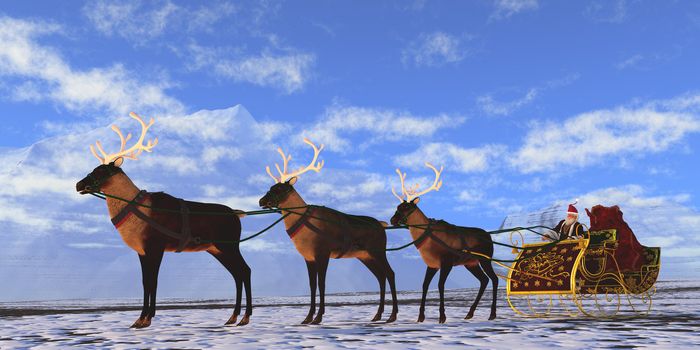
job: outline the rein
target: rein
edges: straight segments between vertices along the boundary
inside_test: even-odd
[[[237,210],[233,213],[209,212],[202,212],[192,211],[188,214],[203,215],[237,215],[241,214],[250,215],[261,215],[286,211],[287,213],[266,228],[248,237],[238,240],[216,241],[202,240],[198,237],[193,237],[194,243],[241,243],[258,236],[269,230],[289,215],[293,214],[301,217],[305,217],[340,225],[340,222],[320,217],[315,215],[307,214],[306,210],[302,212],[296,211],[298,209],[305,209],[312,207],[317,207],[329,209],[323,206],[315,206],[307,205],[296,207],[267,209],[248,211]],[[426,224],[419,224],[411,225],[405,224],[388,226],[384,227],[385,230],[418,228],[425,230],[418,238],[408,243],[398,247],[386,248],[386,251],[396,251],[404,249],[412,245],[418,246],[429,237],[435,240],[437,238],[432,234],[433,230],[430,221]],[[130,200],[116,196],[100,192],[89,192],[89,194],[101,199],[111,198],[156,211],[176,213],[181,213],[181,211],[162,208],[158,208],[144,204],[134,200]],[[528,231],[544,237],[544,235],[534,230],[538,228],[552,230],[552,228],[546,226],[539,225],[527,227],[518,227],[484,232],[489,235],[524,230]],[[504,260],[493,258],[488,258],[469,251],[460,251],[448,246],[448,248],[460,254],[468,254],[477,258],[501,262],[515,262],[520,260]],[[506,247],[522,250],[535,249],[535,248],[521,247],[498,242],[492,242],[493,244]],[[556,240],[536,248],[550,248],[562,240],[560,240]],[[452,231],[438,230],[437,232],[450,232]],[[439,239],[438,244],[441,242],[447,245]]]

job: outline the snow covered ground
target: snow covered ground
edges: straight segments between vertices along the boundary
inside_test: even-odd
[[[488,322],[488,291],[473,320],[463,320],[476,291],[471,289],[449,290],[446,299],[448,320],[446,324],[438,324],[437,291],[430,291],[426,322],[416,323],[420,294],[415,292],[400,292],[401,303],[398,322],[391,324],[369,322],[376,310],[377,293],[338,294],[327,297],[328,304],[323,324],[315,326],[299,325],[308,310],[306,297],[256,298],[254,314],[250,325],[243,327],[221,326],[231,314],[230,300],[162,300],[151,328],[136,330],[128,328],[138,315],[139,300],[83,300],[23,303],[0,303],[0,348],[65,348],[74,346],[124,348],[301,348],[305,347],[324,348],[462,348],[466,345],[483,349],[518,349],[563,347],[572,348],[628,348],[643,347],[684,349],[700,346],[700,281],[659,281],[652,314],[631,319],[598,320],[582,317],[556,317],[544,319],[529,319],[518,316],[506,305],[504,291],[500,291],[498,318]],[[389,315],[390,306],[385,312],[385,318]]]

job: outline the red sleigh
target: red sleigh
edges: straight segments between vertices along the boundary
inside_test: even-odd
[[[609,317],[627,314],[632,315],[649,312],[655,292],[654,286],[660,269],[660,247],[646,247],[639,243],[633,232],[623,218],[623,214],[618,206],[606,207],[597,205],[587,212],[592,226],[585,236],[562,241],[553,246],[546,243],[524,244],[522,249],[517,250],[518,255],[508,276],[507,288],[508,302],[513,310],[524,316],[539,317],[562,312],[573,315],[580,313],[595,317]],[[571,301],[577,307],[573,311],[567,307]],[[556,298],[560,303],[554,306]]]

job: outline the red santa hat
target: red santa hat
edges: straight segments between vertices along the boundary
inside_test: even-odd
[[[575,200],[575,202],[571,204],[569,204],[567,212],[567,214],[573,214],[578,216],[578,212],[575,206],[573,205],[577,204],[578,200]]]

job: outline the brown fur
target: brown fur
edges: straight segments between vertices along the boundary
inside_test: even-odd
[[[428,289],[431,281],[435,274],[440,271],[438,287],[440,295],[440,323],[444,323],[446,319],[444,303],[444,288],[447,277],[454,266],[463,265],[480,281],[480,290],[465,319],[472,317],[490,279],[493,286],[493,295],[490,319],[494,319],[496,315],[496,305],[498,278],[493,270],[490,260],[480,259],[476,256],[465,253],[461,254],[456,253],[465,250],[489,257],[493,255],[493,243],[489,234],[482,229],[456,226],[441,221],[430,223],[430,234],[445,243],[446,247],[431,237],[425,237],[422,241],[417,243],[419,253],[427,266],[423,286],[423,292],[419,312],[418,323],[425,320],[425,303]],[[416,205],[417,197],[415,202],[401,202],[391,220],[392,224],[397,225],[404,217],[414,242],[426,233],[425,228],[430,221]]]
[[[389,280],[392,297],[392,312],[387,322],[393,322],[398,312],[398,306],[393,272],[386,258],[386,233],[383,225],[375,219],[363,216],[361,224],[357,224],[345,214],[324,207],[316,207],[308,222],[318,228],[322,233],[315,232],[305,225],[296,233],[292,239],[294,246],[306,261],[310,279],[311,299],[311,305],[308,315],[302,323],[319,324],[325,311],[325,275],[329,258],[357,258],[374,274],[380,285],[380,306],[372,321],[380,320],[383,312],[384,304],[385,281]],[[290,208],[303,207],[307,205],[298,193],[292,187],[287,196],[278,203],[272,204],[281,208]],[[292,213],[284,219],[285,226],[288,231],[300,219],[300,215]],[[270,194],[276,186],[292,186],[286,183],[276,185],[260,200],[261,206],[270,206],[269,202]],[[314,319],[316,282],[317,277],[320,297],[320,307]],[[351,248],[348,252],[343,252],[343,243],[346,234],[350,234]],[[293,209],[294,213],[303,213],[305,209]],[[290,212],[282,210],[283,215]]]
[[[191,239],[182,251],[188,252],[207,251],[219,261],[234,277],[236,284],[236,303],[233,314],[225,324],[235,323],[241,308],[242,286],[246,291],[246,310],[243,318],[238,325],[246,325],[252,312],[252,301],[250,281],[250,269],[241,255],[237,241],[240,239],[241,228],[240,219],[235,211],[223,205],[185,201],[185,205],[191,213],[189,217],[189,227],[193,236],[200,237],[202,241],[227,241],[231,243],[203,243],[197,244]],[[137,216],[132,214],[118,226],[118,231],[123,241],[138,254],[141,263],[144,294],[144,302],[141,315],[131,327],[142,328],[150,326],[151,320],[155,315],[157,282],[158,273],[164,252],[178,251],[180,241],[159,231]],[[111,196],[127,199],[135,198],[140,189],[113,163],[98,166],[85,178],[76,184],[76,190],[83,194],[93,191],[101,191],[107,195],[107,205],[110,217],[116,217],[128,204]],[[137,209],[154,221],[172,231],[179,233],[183,231],[183,216],[178,212],[168,212],[151,209],[145,206],[161,209],[179,210],[181,204],[178,199],[163,193],[151,193]],[[214,212],[222,215],[198,214],[196,213]]]

